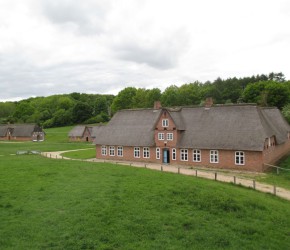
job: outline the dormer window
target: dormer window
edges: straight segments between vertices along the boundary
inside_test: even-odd
[[[162,127],[168,127],[169,125],[169,120],[167,119],[162,119]]]
[[[164,140],[164,133],[158,133],[158,140]]]

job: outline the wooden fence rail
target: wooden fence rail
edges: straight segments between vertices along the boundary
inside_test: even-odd
[[[290,171],[290,169],[288,169],[284,168],[269,164],[264,164],[264,165],[274,168],[276,168],[276,171],[278,175],[280,173],[280,169],[284,171],[285,170],[286,171]]]

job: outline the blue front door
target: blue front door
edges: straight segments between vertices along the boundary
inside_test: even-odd
[[[170,161],[169,153],[169,149],[163,149],[163,163],[169,163]]]

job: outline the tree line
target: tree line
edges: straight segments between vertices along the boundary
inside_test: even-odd
[[[154,101],[160,100],[164,107],[184,106],[203,105],[204,101],[207,97],[212,97],[215,104],[248,103],[256,103],[261,106],[275,106],[282,110],[283,115],[290,123],[290,81],[287,81],[282,73],[271,73],[267,75],[258,75],[249,77],[224,79],[218,78],[212,82],[197,82],[184,84],[180,86],[172,85],[166,88],[163,92],[158,88],[149,89],[130,87],[125,88],[116,95],[108,95],[77,93],[31,98],[15,102],[0,102],[0,123],[37,123],[45,128],[63,126],[75,124],[90,124],[107,122],[115,112],[122,109],[143,108],[152,108]]]

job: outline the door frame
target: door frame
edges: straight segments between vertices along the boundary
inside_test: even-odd
[[[169,164],[170,162],[170,149],[168,148],[163,148],[162,151],[162,163]],[[165,161],[166,158],[166,163]],[[166,153],[166,157],[165,155]]]

